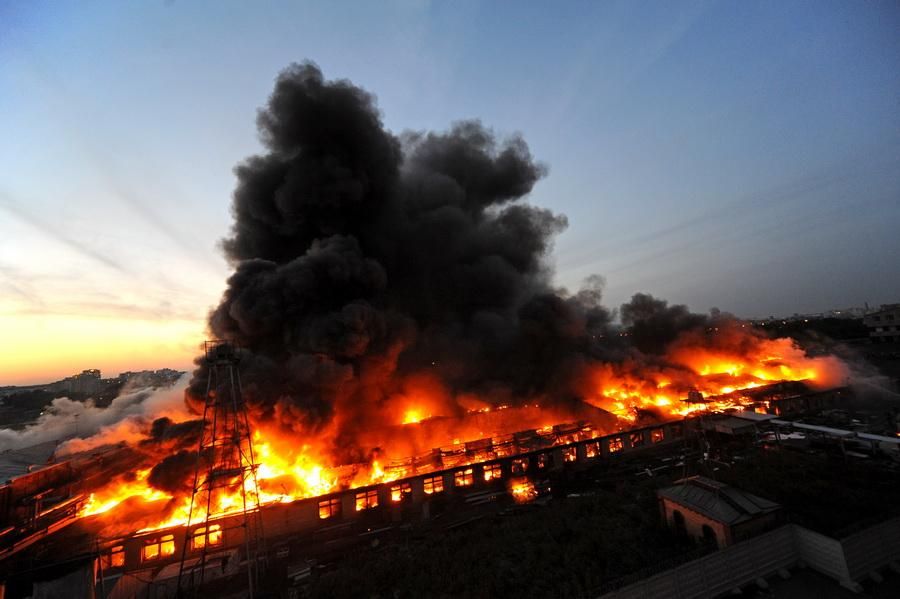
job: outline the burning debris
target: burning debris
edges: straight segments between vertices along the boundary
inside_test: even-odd
[[[384,128],[373,96],[345,80],[327,81],[315,64],[305,63],[284,70],[257,122],[266,153],[249,158],[236,168],[238,182],[233,200],[234,226],[222,247],[235,268],[220,304],[209,315],[210,332],[240,347],[241,375],[253,435],[260,503],[284,502],[477,461],[522,445],[521,431],[554,435],[558,445],[630,427],[642,420],[665,420],[701,409],[748,404],[742,392],[775,381],[805,381],[817,387],[842,383],[848,370],[836,357],[809,357],[789,339],[771,339],[726,314],[699,315],[641,293],[621,308],[624,332],[612,324],[612,313],[601,304],[602,279],[593,276],[575,294],[554,288],[548,258],[554,236],[566,226],[566,218],[522,201],[545,172],[520,136],[500,137],[476,120],[456,123],[446,132],[408,132],[397,136]],[[145,457],[134,473],[123,473],[93,491],[81,512],[115,520],[128,504],[144,503],[157,519],[140,527],[150,529],[187,522],[190,512],[191,478],[196,469],[198,426],[207,392],[208,366],[200,360],[184,396],[191,414],[172,414],[124,438]],[[535,486],[524,478],[512,487],[514,497],[527,502]],[[714,398],[713,404],[681,401],[692,391]],[[560,423],[582,423],[561,434]]]
[[[539,495],[532,481],[526,477],[516,479],[510,479],[509,484],[510,493],[516,503],[527,503],[532,501]]]

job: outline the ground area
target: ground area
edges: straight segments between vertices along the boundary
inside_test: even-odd
[[[837,538],[850,534],[856,530],[900,514],[900,472],[890,463],[872,463],[851,457],[845,458],[831,448],[827,451],[758,448],[743,454],[728,467],[721,467],[714,472],[718,480],[780,503],[785,509],[790,521]]]
[[[687,448],[680,459],[646,458],[615,472],[599,470],[575,480],[564,481],[565,489],[545,505],[496,510],[462,526],[409,532],[388,542],[359,545],[339,558],[321,560],[307,590],[309,597],[594,597],[703,555],[712,549],[676,537],[661,525],[655,491],[685,475],[704,474],[783,504],[788,520],[830,535],[841,536],[900,513],[900,475],[890,463],[845,457],[835,447],[805,449],[734,444],[723,439],[710,438],[712,459],[703,460],[700,453]],[[752,595],[762,597],[804,597],[793,592],[807,583],[812,590],[823,584],[824,591],[807,596],[819,598],[853,596],[829,579],[800,569],[793,580],[773,580],[770,589]],[[874,597],[900,596],[883,593],[897,585],[896,574],[880,585],[871,585]]]
[[[309,589],[310,597],[584,597],[599,594],[605,582],[655,566],[685,552],[695,552],[697,548],[671,534],[660,525],[653,485],[644,483],[618,493],[600,490],[556,500],[545,506],[500,511],[471,524],[439,535],[416,538],[411,535],[405,542],[382,548],[359,548],[321,576]]]
[[[791,577],[785,581],[775,577],[768,580],[769,588],[764,590],[753,587],[747,590],[740,596],[758,599],[895,599],[900,596],[900,575],[887,570],[884,576],[883,582],[875,584],[869,581],[863,583],[863,592],[855,593],[838,585],[831,579],[810,569],[796,569],[791,572]]]

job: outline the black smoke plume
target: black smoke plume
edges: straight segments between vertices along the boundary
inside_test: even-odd
[[[243,347],[242,377],[255,417],[277,421],[294,430],[314,430],[332,421],[339,406],[349,406],[341,426],[348,431],[365,423],[407,375],[424,374],[436,376],[453,393],[475,393],[485,397],[565,397],[571,376],[593,352],[609,326],[610,313],[600,305],[597,279],[575,297],[555,292],[546,260],[554,236],[566,226],[566,218],[521,201],[545,172],[519,135],[502,138],[476,120],[456,123],[446,132],[392,134],[384,128],[373,96],[345,80],[327,81],[315,64],[295,64],[281,73],[267,105],[257,116],[260,137],[268,152],[248,159],[235,169],[239,181],[233,198],[234,230],[222,246],[235,269],[221,303],[209,317],[212,334]],[[201,365],[191,388],[198,397],[207,375]]]
[[[703,315],[691,313],[685,305],[670,305],[665,301],[644,293],[637,293],[632,297],[631,301],[621,306],[620,315],[623,326],[628,327],[632,345],[640,351],[650,354],[659,354],[684,331],[705,327],[711,319]],[[730,315],[722,315],[714,308],[713,313],[714,319],[732,320]]]

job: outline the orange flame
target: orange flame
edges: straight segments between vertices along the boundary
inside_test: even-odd
[[[546,407],[543,400],[514,409],[471,396],[455,398],[435,380],[422,377],[407,380],[403,392],[387,400],[383,428],[360,432],[359,446],[374,448],[368,460],[338,461],[332,448],[337,443],[333,428],[299,437],[298,433],[274,428],[271,423],[254,422],[253,448],[257,462],[256,477],[237,478],[228,489],[217,493],[210,502],[210,515],[227,515],[242,511],[245,498],[249,507],[318,496],[338,490],[388,482],[440,466],[403,457],[429,455],[432,448],[450,446],[454,467],[485,459],[484,455],[464,444],[489,437],[498,437],[531,428],[544,435],[553,435],[553,424],[573,421],[563,410]],[[789,339],[770,340],[754,337],[732,340],[689,338],[678,340],[659,361],[645,359],[590,366],[581,380],[581,394],[585,402],[617,416],[623,429],[637,420],[642,410],[656,413],[659,418],[676,418],[701,410],[753,406],[744,392],[777,381],[805,381],[810,385],[835,386],[846,378],[846,367],[835,357],[809,357]],[[116,507],[126,501],[162,507],[162,515],[144,531],[204,520],[206,504],[191,506],[190,496],[179,496],[154,488],[149,482],[150,468],[143,468],[130,478],[118,477],[92,493],[80,513],[115,519]],[[518,478],[509,488],[517,502],[531,501],[536,495],[533,482]],[[605,430],[596,425],[594,435],[610,431]]]

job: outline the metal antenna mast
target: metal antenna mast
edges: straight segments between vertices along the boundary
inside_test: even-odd
[[[259,506],[259,492],[250,426],[243,398],[238,367],[240,356],[234,344],[221,341],[206,341],[204,345],[208,380],[204,403],[203,426],[199,442],[186,535],[182,550],[177,592],[180,597],[186,587],[199,591],[203,583],[209,554],[223,544],[223,535],[232,539],[234,534],[243,535],[248,579],[249,598],[253,598],[258,589],[260,558],[264,557],[262,518]],[[228,521],[228,529],[223,528]]]

